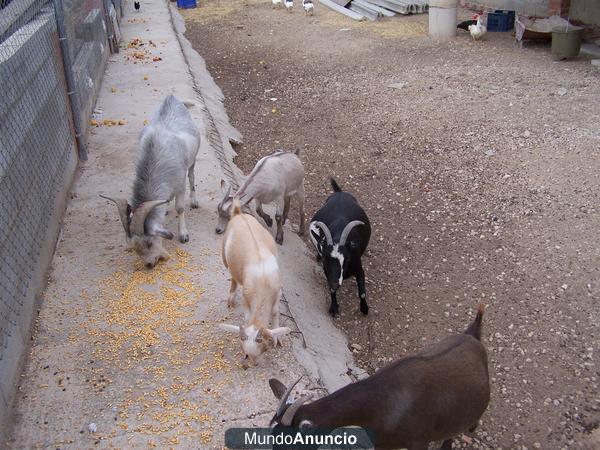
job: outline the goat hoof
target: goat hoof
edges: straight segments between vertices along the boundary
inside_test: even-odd
[[[190,205],[192,209],[196,209],[199,208],[199,203],[196,199],[195,201],[192,201]]]
[[[360,310],[364,315],[368,315],[369,309],[368,304],[366,303],[361,303],[360,306]]]
[[[265,219],[264,219],[266,224],[269,228],[272,227],[273,223],[273,220],[270,218],[267,219],[269,220]]]
[[[283,243],[283,235],[281,236],[276,236],[276,239],[275,240],[277,244],[282,245]]]
[[[339,313],[339,308],[337,307],[331,306],[329,310],[329,313],[332,317],[336,317]]]
[[[179,236],[179,241],[182,243],[187,243],[189,240],[189,234],[183,234]]]

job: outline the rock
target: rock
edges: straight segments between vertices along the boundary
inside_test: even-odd
[[[559,96],[563,96],[567,94],[567,90],[564,88],[560,88],[557,92],[557,93]]]
[[[89,423],[88,428],[91,433],[96,433],[97,431],[97,426],[94,422],[90,422],[92,423]]]
[[[399,83],[394,83],[387,86],[387,87],[395,89],[401,89],[405,87],[407,83],[403,82],[397,82]]]
[[[352,345],[351,343],[351,348],[357,351],[361,351],[363,349],[361,345],[354,343]]]

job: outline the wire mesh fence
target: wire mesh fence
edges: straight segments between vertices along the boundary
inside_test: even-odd
[[[73,137],[70,124],[70,115],[63,74],[61,54],[52,4],[40,1],[30,4],[24,19],[15,21],[4,35],[5,39],[0,44],[0,77],[3,81],[0,99],[0,113],[2,128],[0,136],[0,364],[8,343],[8,339],[20,322],[19,318],[27,300],[31,278],[44,240],[55,197],[65,181],[64,171],[73,155]]]
[[[57,207],[72,179],[77,160],[77,144],[82,151],[86,128],[99,88],[108,54],[108,36],[114,35],[112,22],[107,24],[107,6],[112,5],[113,17],[122,13],[121,0],[0,0],[0,395],[0,426],[10,399],[20,365],[19,361],[29,336],[35,293],[42,286],[35,286],[41,265],[49,263],[41,254],[57,238]]]

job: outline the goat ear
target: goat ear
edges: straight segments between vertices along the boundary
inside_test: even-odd
[[[314,424],[312,421],[308,420],[302,420],[299,425],[299,429],[302,431],[306,431],[310,429],[314,428]]]
[[[281,327],[270,330],[268,330],[270,335],[274,338],[279,338],[290,333],[291,329],[287,327]]]
[[[235,325],[227,324],[219,324],[219,328],[224,331],[226,331],[234,333],[239,333],[240,331],[240,327]]]
[[[285,385],[278,380],[274,378],[270,378],[272,379],[269,379],[269,385],[274,395],[277,399],[281,399],[287,389]]]

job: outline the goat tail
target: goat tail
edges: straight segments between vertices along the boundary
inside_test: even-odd
[[[481,340],[482,321],[485,308],[485,306],[483,303],[479,303],[476,317],[474,320],[465,331],[464,333],[471,335],[477,339],[477,340]]]
[[[230,218],[232,218],[237,215],[242,214],[241,205],[239,200],[237,197],[233,199],[232,204],[230,210]]]
[[[332,176],[330,179],[330,182],[334,192],[341,192],[342,190],[335,179]]]

